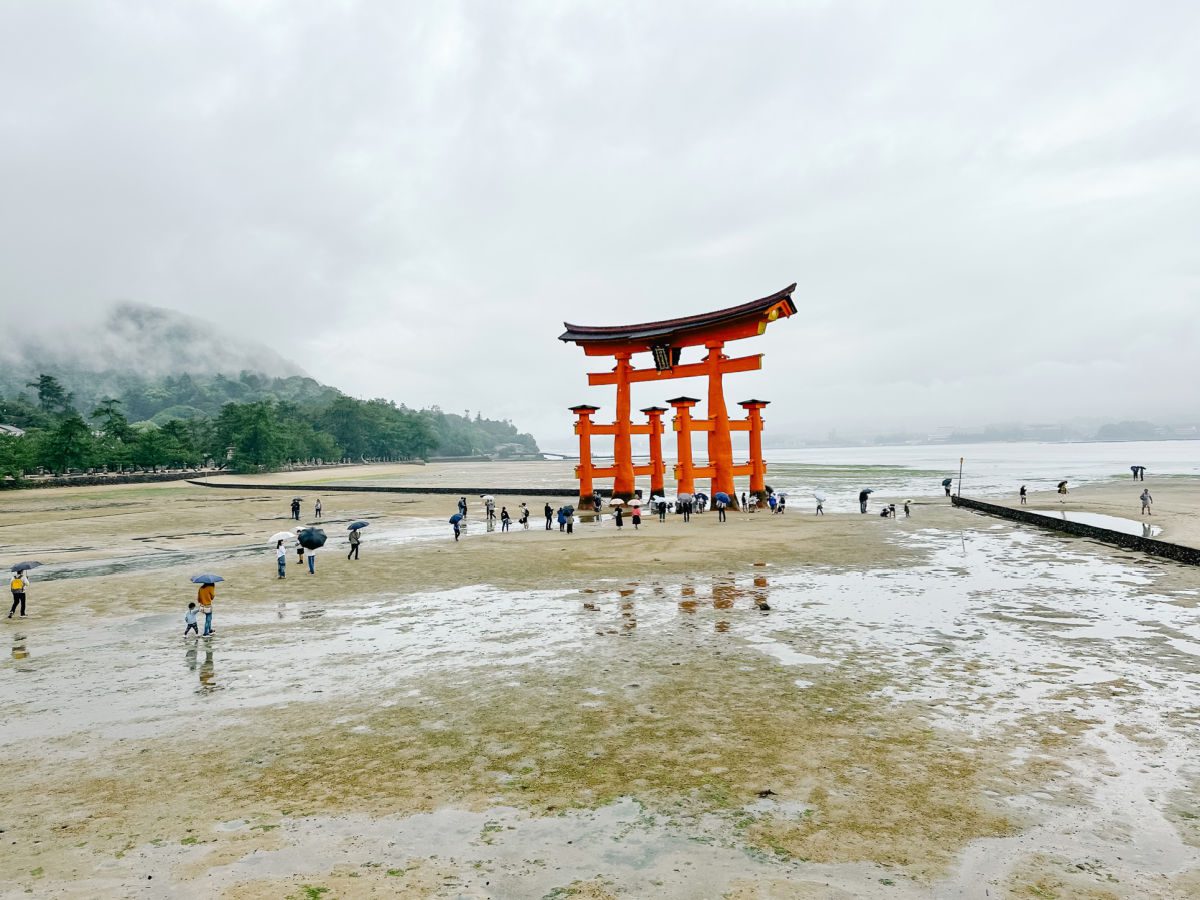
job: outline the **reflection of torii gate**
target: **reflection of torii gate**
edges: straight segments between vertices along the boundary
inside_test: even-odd
[[[663,407],[647,407],[647,424],[634,425],[631,420],[631,383],[701,376],[708,378],[708,418],[692,418],[690,410],[699,400],[682,396],[668,402],[676,409],[673,425],[679,443],[675,476],[680,492],[694,492],[696,477],[710,477],[712,493],[723,491],[734,497],[734,475],[750,475],[750,491],[764,491],[766,466],[761,453],[762,410],[767,401],[750,400],[740,403],[749,412],[746,420],[730,421],[726,408],[722,381],[725,374],[757,370],[762,367],[762,354],[731,359],[722,352],[726,342],[760,335],[771,321],[794,314],[794,284],[776,294],[735,307],[689,317],[630,326],[600,327],[566,325],[560,340],[578,344],[588,356],[612,356],[617,363],[611,372],[588,373],[589,385],[616,385],[617,416],[612,424],[592,423],[591,416],[599,407],[583,405],[570,408],[577,416],[575,429],[580,441],[580,463],[576,471],[580,484],[581,506],[586,504],[594,489],[593,478],[613,476],[613,496],[628,499],[633,496],[636,475],[650,475],[652,494],[664,492],[664,468],[661,445]],[[614,439],[614,466],[594,467],[591,457],[591,435],[612,435]],[[733,464],[731,431],[749,431],[751,460],[742,466]],[[631,435],[649,435],[651,464],[637,467],[632,462]],[[708,465],[699,467],[692,463],[691,433],[699,431],[708,433]],[[679,364],[683,347],[704,346],[708,352],[700,362]],[[652,352],[655,369],[634,369],[629,360],[638,352]]]

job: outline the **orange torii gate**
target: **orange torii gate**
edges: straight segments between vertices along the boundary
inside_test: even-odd
[[[678,441],[678,463],[674,470],[679,492],[695,493],[695,477],[710,477],[712,494],[722,491],[734,497],[734,475],[750,475],[752,492],[764,491],[766,466],[761,453],[762,410],[768,402],[751,399],[740,404],[749,412],[747,420],[731,421],[724,401],[723,375],[761,369],[762,355],[731,358],[723,353],[725,342],[761,335],[769,323],[797,312],[792,297],[796,284],[774,294],[737,306],[705,314],[632,326],[576,326],[566,322],[560,341],[577,343],[588,356],[612,356],[616,364],[611,372],[588,373],[589,385],[616,385],[617,416],[612,424],[593,423],[591,417],[598,407],[587,405],[570,407],[577,417],[575,429],[580,441],[580,463],[576,471],[580,484],[581,507],[588,503],[597,477],[613,477],[613,497],[632,498],[636,475],[651,475],[651,493],[663,493],[664,468],[661,446],[663,408],[644,408],[648,422],[635,425],[631,420],[631,384],[699,376],[708,378],[708,418],[694,419],[689,411],[699,400],[684,396],[668,402],[676,409],[673,425]],[[614,439],[614,466],[594,467],[591,456],[591,435],[611,435]],[[733,463],[731,434],[734,430],[750,432],[750,461],[741,466]],[[650,436],[650,465],[634,466],[630,439],[634,434]],[[708,466],[695,466],[692,460],[691,433],[706,432],[708,439]],[[682,349],[701,345],[708,351],[700,362],[680,364]],[[651,352],[655,368],[638,370],[630,364],[633,354]]]

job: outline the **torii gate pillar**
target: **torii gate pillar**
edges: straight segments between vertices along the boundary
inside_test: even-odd
[[[665,467],[662,449],[662,436],[664,429],[662,418],[665,408],[652,406],[641,410],[648,418],[650,460],[651,496],[665,496]]]
[[[674,474],[677,485],[677,493],[695,493],[695,481],[692,448],[692,422],[690,409],[699,401],[695,398],[679,397],[668,401],[675,409],[673,427],[677,434],[677,463]]]
[[[764,422],[761,413],[769,401],[752,400],[742,401],[738,404],[747,410],[749,423],[750,477],[750,492],[761,496],[765,491],[765,481],[766,465],[762,450],[762,431]]]
[[[577,405],[569,409],[576,414],[575,432],[579,438],[579,453],[580,461],[574,470],[580,486],[579,490],[581,505],[584,497],[590,498],[594,493],[593,468],[591,449],[591,438],[593,427],[591,416],[599,407],[588,405]]]

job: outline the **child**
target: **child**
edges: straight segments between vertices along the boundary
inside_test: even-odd
[[[198,627],[198,612],[196,602],[189,602],[187,611],[185,614],[185,637],[190,633],[195,633],[199,636]]]

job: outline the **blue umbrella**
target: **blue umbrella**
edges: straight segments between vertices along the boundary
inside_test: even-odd
[[[464,517],[460,514],[456,513],[449,518],[449,523],[456,524],[461,521]]]
[[[225,581],[225,579],[221,576],[209,573],[202,573],[194,576],[190,579],[192,583],[203,584],[213,584]]]
[[[952,483],[953,478],[945,478],[942,482],[942,487],[949,487]]]
[[[368,522],[359,520],[352,523],[347,526],[347,530],[356,530],[368,527],[369,523]]]
[[[24,561],[13,565],[10,570],[17,573],[26,571],[33,568],[39,567],[43,564],[37,561]]]
[[[727,504],[731,502],[730,497],[727,493],[723,492],[716,492],[714,495],[714,500],[717,502],[722,502]]]

